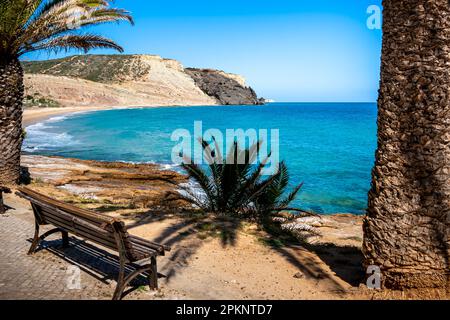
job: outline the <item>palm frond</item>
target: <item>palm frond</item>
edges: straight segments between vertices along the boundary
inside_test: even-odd
[[[190,178],[194,180],[204,192],[205,197],[200,197],[193,194],[186,193],[190,202],[195,204],[200,208],[206,209],[217,214],[224,214],[237,215],[241,217],[254,219],[256,217],[258,221],[270,221],[270,216],[284,210],[296,212],[300,214],[306,214],[304,210],[288,207],[295,198],[303,185],[298,185],[286,196],[282,198],[286,193],[290,177],[286,164],[281,162],[277,173],[264,179],[262,173],[263,169],[271,158],[271,153],[262,162],[253,164],[260,151],[260,141],[247,148],[242,149],[235,141],[226,156],[226,160],[221,163],[215,160],[216,152],[220,152],[219,147],[216,141],[209,142],[199,139],[206,159],[209,163],[208,169],[195,164],[182,164]],[[237,160],[241,156],[243,161],[239,164]],[[194,163],[194,159],[190,159],[190,163]],[[214,150],[212,145],[214,143]]]
[[[234,196],[233,203],[235,205],[243,205],[247,202],[251,201],[252,198],[257,191],[254,187],[258,185],[258,182],[261,177],[262,171],[269,159],[270,155],[268,157],[258,164],[251,174],[250,174],[236,191]]]
[[[284,209],[282,208],[287,208],[288,205],[293,201],[294,201],[298,193],[301,189],[303,187],[303,183],[302,183],[298,185],[288,194],[288,195],[277,204],[277,208]]]
[[[207,197],[203,197],[194,191],[190,187],[182,186],[180,188],[182,192],[179,192],[178,196],[177,198],[185,201],[193,205],[206,212],[210,212],[214,210],[214,206],[213,205]]]
[[[23,25],[25,25],[41,2],[40,0],[5,0],[0,3],[0,52],[3,54],[8,54],[13,53],[15,39],[16,39]]]
[[[112,22],[127,21],[134,25],[134,21],[132,17],[128,11],[121,9],[101,9],[97,10],[94,10],[90,15],[90,19],[88,19],[88,23],[89,21],[90,20],[98,22],[96,23],[103,22]]]
[[[114,49],[120,52],[123,52],[123,48],[110,39],[95,35],[88,34],[84,35],[68,35],[55,38],[35,45],[24,49],[23,53],[25,53],[40,50],[52,50],[56,52],[61,51],[66,51],[70,49],[76,49],[84,51],[86,54],[90,49],[105,48]]]
[[[187,172],[188,176],[194,180],[202,189],[205,193],[208,199],[211,204],[212,210],[215,210],[216,204],[214,200],[216,196],[215,188],[211,181],[209,177],[199,166],[192,162],[191,164],[184,163],[180,166]]]
[[[199,141],[201,144],[203,149],[203,153],[206,158],[207,163],[209,163],[209,169],[211,173],[212,178],[212,182],[214,185],[216,196],[218,198],[223,198],[223,194],[221,189],[223,174],[222,176],[223,165],[224,165],[221,151],[217,142],[213,136],[214,150],[211,149],[211,144],[204,140],[200,138]]]
[[[11,1],[5,0],[0,8],[6,10],[0,10],[0,50],[11,55],[20,55],[37,50],[60,50],[79,49],[85,51],[96,48],[109,48],[123,52],[122,48],[113,41],[96,35],[79,33],[79,29],[87,26],[114,22],[127,21],[133,24],[133,20],[130,13],[124,10],[110,7],[112,0],[17,0]]]

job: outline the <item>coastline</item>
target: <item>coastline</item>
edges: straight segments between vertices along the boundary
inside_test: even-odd
[[[24,128],[31,125],[41,122],[45,121],[55,116],[61,116],[81,112],[100,111],[104,110],[127,109],[160,108],[172,108],[176,107],[180,108],[195,107],[204,107],[225,106],[218,104],[207,104],[203,105],[185,104],[181,105],[173,104],[175,105],[151,104],[146,105],[137,105],[97,106],[86,106],[64,107],[60,107],[52,108],[48,107],[38,108],[27,108],[23,110],[23,114],[22,125]]]
[[[29,108],[24,110],[24,128],[27,127],[28,138],[23,149],[24,154],[38,154],[53,155],[57,154],[69,157],[77,157],[70,149],[67,145],[77,144],[76,133],[73,138],[64,127],[60,121],[64,119],[73,119],[69,121],[77,121],[78,118],[83,119],[94,117],[120,117],[124,114],[128,115],[128,111],[133,114],[140,111],[152,116],[155,112],[165,114],[166,112],[173,113],[183,112],[187,114],[196,111],[201,117],[205,111],[215,114],[217,105],[209,106],[211,108],[201,109],[208,106],[196,105],[198,106],[186,105],[182,106],[178,105],[151,105],[147,106],[137,105],[132,105],[131,103],[117,106],[110,105],[102,106],[82,106],[54,108]],[[169,170],[180,173],[182,171],[171,163],[169,159],[165,156],[164,160],[159,161],[152,157],[143,158],[139,157],[130,157],[121,155],[111,156],[108,149],[104,150],[102,148],[102,153],[94,157],[88,153],[78,153],[78,158],[102,161],[110,161],[130,163],[148,163],[157,164],[161,170]],[[324,200],[317,198],[317,203],[307,198],[308,206],[312,201],[311,209],[317,212],[325,213],[324,215],[341,213],[345,214],[350,213],[353,215],[364,215],[361,209],[357,208],[353,210],[359,202],[346,204],[340,198],[336,205],[324,196]],[[316,206],[316,203],[327,205],[331,203],[330,208],[336,210],[321,210],[320,205]],[[46,147],[55,145],[57,150],[70,150],[64,153],[52,151]],[[106,111],[108,110],[116,110],[116,112],[95,113],[93,111]],[[44,139],[46,146],[41,149],[41,139]],[[139,110],[144,109],[155,108],[155,110]],[[117,125],[120,127],[122,122],[119,121]],[[53,124],[53,122],[59,122],[59,124]],[[44,150],[50,150],[50,152],[44,152]],[[166,154],[171,150],[165,150]],[[155,127],[160,126],[159,122]],[[57,133],[54,136],[51,132]],[[58,128],[60,129],[52,129],[52,127]]]
[[[84,112],[105,110],[122,109],[154,108],[167,107],[177,107],[175,106],[147,105],[145,106],[101,106],[85,107],[87,106],[79,107],[72,107],[50,108],[30,108],[24,109],[23,113],[23,117],[22,124],[24,128],[37,123],[45,121],[52,117],[66,115],[79,112]]]

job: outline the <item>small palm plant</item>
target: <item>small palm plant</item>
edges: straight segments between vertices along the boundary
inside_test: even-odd
[[[296,197],[301,188],[302,184],[295,187],[289,194],[285,196],[288,186],[289,178],[288,170],[284,162],[280,163],[278,172],[271,176],[265,177],[261,174],[270,157],[270,153],[263,161],[255,164],[260,148],[260,141],[247,148],[241,149],[235,141],[225,160],[223,160],[216,142],[214,149],[206,141],[201,140],[204,154],[209,165],[205,168],[194,163],[194,158],[182,164],[189,177],[202,189],[201,193],[185,187],[182,198],[206,212],[255,220],[264,223],[272,219],[274,215],[284,210],[305,212],[299,209],[289,207],[289,205]]]
[[[258,183],[259,185],[263,185],[264,187],[260,194],[256,198],[254,202],[255,211],[260,222],[265,223],[269,222],[274,214],[280,213],[282,211],[296,212],[303,215],[305,214],[309,215],[309,213],[301,209],[293,207],[290,207],[290,203],[295,200],[296,196],[303,186],[303,182],[294,187],[292,191],[285,196],[284,196],[287,190],[290,178],[289,176],[288,169],[284,161],[279,164],[279,169],[277,173],[268,179],[268,183],[264,185],[264,181]]]
[[[110,7],[111,0],[0,0],[0,184],[12,184],[18,182],[20,169],[20,153],[22,141],[22,129],[23,71],[18,57],[28,53],[41,50],[54,51],[77,49],[85,52],[97,48],[108,48],[123,52],[122,48],[110,39],[91,33],[81,33],[79,29],[88,26],[124,20],[133,23],[132,18],[129,13],[123,10]]]

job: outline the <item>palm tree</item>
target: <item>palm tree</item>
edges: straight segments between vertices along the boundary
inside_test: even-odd
[[[275,215],[282,211],[295,211],[301,214],[311,214],[299,209],[289,207],[289,205],[296,197],[301,188],[302,184],[295,187],[289,194],[285,195],[288,187],[289,179],[288,169],[283,161],[279,165],[279,170],[271,176],[263,177],[262,171],[270,158],[270,155],[257,164],[256,160],[259,152],[260,142],[242,150],[236,141],[224,160],[216,142],[213,148],[208,142],[201,140],[206,160],[209,164],[206,169],[196,164],[193,158],[182,165],[188,175],[201,188],[202,194],[188,188],[184,188],[183,199],[191,203],[208,213],[214,213],[218,215],[232,216],[256,221],[264,225],[270,222]]]
[[[450,7],[448,0],[434,0],[430,1],[412,0],[404,1],[386,0],[382,2],[384,7],[381,79],[378,106],[378,146],[375,165],[372,175],[372,187],[369,193],[368,213],[364,223],[364,237],[363,250],[366,265],[380,266],[383,286],[398,289],[408,288],[445,287],[449,284],[450,178]]]
[[[81,33],[77,29],[98,24],[125,20],[133,23],[131,16],[124,10],[110,7],[110,0],[0,0],[0,184],[13,184],[19,182],[20,170],[20,155],[23,136],[22,123],[22,104],[24,88],[23,83],[23,71],[18,57],[31,52],[41,50],[49,50],[56,51],[74,49],[78,49],[85,52],[95,48],[110,48],[122,52],[122,48],[111,40],[95,34]]]

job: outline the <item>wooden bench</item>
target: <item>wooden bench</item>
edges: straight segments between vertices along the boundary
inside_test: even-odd
[[[61,232],[63,246],[69,246],[68,234],[70,233],[87,240],[112,250],[118,252],[120,269],[116,288],[113,296],[113,300],[121,299],[125,288],[129,282],[146,271],[150,289],[156,290],[158,286],[157,282],[158,278],[156,257],[170,250],[170,247],[155,243],[129,234],[123,222],[117,219],[101,215],[94,212],[76,207],[51,198],[25,187],[19,187],[16,194],[30,201],[35,217],[35,234],[28,254],[34,254],[41,240],[54,233]],[[39,236],[39,226],[53,224],[56,228],[50,230]],[[125,277],[125,265],[131,265],[135,270]]]

